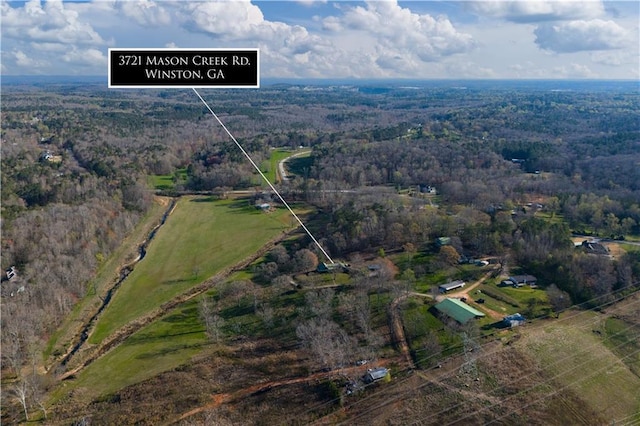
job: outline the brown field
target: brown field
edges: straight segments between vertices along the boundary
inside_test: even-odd
[[[94,425],[111,424],[247,425],[296,424],[402,425],[407,424],[511,425],[516,424],[539,425],[604,425],[616,420],[640,417],[640,378],[627,367],[620,356],[605,345],[607,337],[598,332],[608,318],[622,318],[633,327],[640,326],[640,312],[637,308],[640,299],[637,295],[599,313],[587,311],[565,313],[557,320],[546,320],[524,326],[509,341],[488,341],[466,359],[475,361],[474,367],[462,356],[448,358],[439,369],[409,371],[400,359],[387,361],[393,376],[391,383],[377,383],[358,394],[349,396],[342,392],[346,377],[359,377],[366,367],[353,367],[331,372],[312,372],[304,353],[295,347],[284,350],[271,340],[253,342],[241,341],[214,348],[191,364],[101,398],[82,408],[71,404],[56,413],[55,423],[64,423],[84,417],[89,418]]]

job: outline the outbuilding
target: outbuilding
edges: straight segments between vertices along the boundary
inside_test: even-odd
[[[472,319],[484,317],[485,314],[463,302],[459,299],[448,298],[443,301],[435,305],[434,308],[438,311],[447,315],[463,325]]]
[[[439,289],[440,293],[445,293],[455,289],[464,287],[466,283],[464,281],[460,280],[456,280],[445,284],[439,285]]]
[[[389,370],[388,369],[383,367],[378,367],[380,368],[369,369],[363,378],[366,384],[367,383],[371,383],[384,379],[389,374]]]
[[[506,315],[503,319],[503,323],[506,327],[510,327],[519,326],[525,323],[527,319],[520,314],[521,313],[517,313],[507,316]]]

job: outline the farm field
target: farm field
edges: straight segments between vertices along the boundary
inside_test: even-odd
[[[90,343],[97,343],[128,322],[159,306],[205,279],[255,253],[261,246],[288,229],[290,223],[287,210],[278,210],[268,213],[258,211],[244,199],[216,201],[205,197],[183,197],[166,223],[158,232],[146,255],[119,290],[110,305],[99,319],[94,333],[90,339]]]
[[[555,395],[571,389],[588,403],[589,407],[607,419],[620,420],[640,416],[640,377],[632,373],[625,363],[627,357],[637,355],[637,351],[622,355],[616,354],[613,350],[622,350],[626,342],[616,343],[613,336],[620,337],[621,328],[614,334],[605,335],[601,331],[610,317],[590,311],[567,312],[557,321],[549,323],[540,323],[526,331],[516,346],[537,359],[540,367],[546,372],[551,391],[546,398],[552,399]]]

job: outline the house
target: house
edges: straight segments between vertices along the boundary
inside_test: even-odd
[[[318,265],[316,272],[323,273],[335,271],[342,271],[346,270],[346,266],[345,264],[336,262],[337,263],[329,263],[323,262]]]
[[[263,211],[268,211],[271,209],[271,205],[268,203],[263,203],[256,205],[256,208]]]
[[[584,240],[581,245],[582,250],[588,254],[605,255],[609,255],[609,249],[598,241],[592,240],[593,241]]]
[[[439,285],[440,294],[441,293],[445,293],[455,289],[464,287],[466,283],[464,281],[460,280],[456,280],[445,284]]]
[[[511,286],[515,288],[519,288],[527,285],[531,286],[535,286],[537,282],[537,278],[533,276],[529,275],[519,275],[515,276],[507,278],[509,279],[501,281],[501,286]]]
[[[526,318],[521,315],[520,313],[517,313],[512,315],[506,316],[504,317],[502,323],[507,327],[513,327],[522,325],[526,322]]]
[[[438,311],[447,315],[463,325],[472,319],[484,317],[485,314],[461,301],[457,299],[448,298],[443,301],[435,305],[434,308]]]
[[[439,248],[440,247],[451,244],[451,238],[449,237],[440,237],[436,239],[436,244]]]
[[[363,379],[367,384],[382,380],[390,374],[390,370],[383,367],[378,367],[380,368],[368,369],[366,374],[364,375]]]

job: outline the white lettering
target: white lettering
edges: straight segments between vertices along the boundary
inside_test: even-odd
[[[184,80],[203,79],[202,75],[200,70],[171,70],[149,69],[145,69],[146,79],[169,79],[176,80],[174,79]]]
[[[244,57],[244,56],[241,57],[237,56],[233,56],[233,60],[232,62],[234,66],[243,66],[250,65],[250,61],[248,57]]]
[[[146,65],[165,66],[170,66],[168,65],[175,66],[179,65],[188,66],[188,58],[184,57],[170,56],[165,57],[159,56],[148,56]]]
[[[209,69],[207,72],[207,76],[208,78],[213,80],[218,79],[223,79],[225,78],[223,73],[222,70],[213,69]]]
[[[192,60],[194,66],[227,66],[227,57],[216,56],[206,57],[199,55],[195,55]]]

